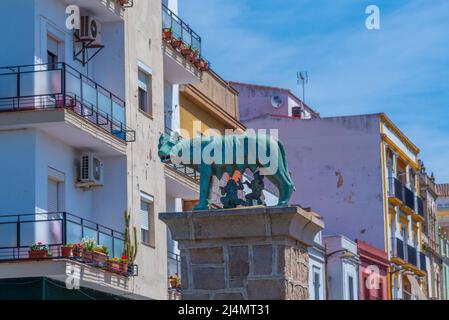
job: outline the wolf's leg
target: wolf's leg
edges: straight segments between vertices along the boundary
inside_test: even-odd
[[[208,210],[209,208],[209,204],[210,192],[212,176],[212,170],[211,166],[210,166],[203,164],[200,167],[200,199],[198,205],[195,206],[194,210]]]

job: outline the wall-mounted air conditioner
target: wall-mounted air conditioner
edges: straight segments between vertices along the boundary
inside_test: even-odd
[[[80,40],[85,41],[93,41],[89,46],[102,45],[101,28],[101,23],[93,17],[89,16],[81,16],[81,25],[79,30],[77,30],[77,35]]]
[[[103,186],[104,176],[104,163],[102,160],[90,153],[83,153],[80,158],[79,175],[79,180],[77,184],[78,187],[85,188],[99,187]]]

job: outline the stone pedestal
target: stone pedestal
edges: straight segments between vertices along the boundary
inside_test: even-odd
[[[315,213],[296,207],[256,207],[245,209],[200,211],[194,212],[162,213],[158,216],[166,223],[172,233],[173,239],[177,241],[181,252],[181,275],[183,288],[182,300],[223,300],[301,300],[308,299],[308,258],[307,247],[312,245],[315,235],[324,228],[324,223]]]

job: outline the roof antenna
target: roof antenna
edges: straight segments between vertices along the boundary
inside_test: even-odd
[[[297,83],[298,85],[302,85],[303,98],[302,100],[305,104],[305,85],[308,84],[308,72],[306,71],[299,71],[301,72],[297,72]]]

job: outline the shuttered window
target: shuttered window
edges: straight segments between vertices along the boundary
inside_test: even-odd
[[[58,198],[58,182],[55,181],[51,179],[48,179],[48,200],[47,211],[50,212],[58,212],[59,207]]]
[[[154,198],[145,194],[141,194],[140,216],[141,234],[141,241],[146,244],[150,245],[154,245],[154,221],[153,217],[154,211]]]

